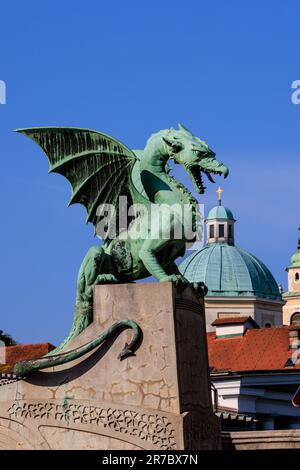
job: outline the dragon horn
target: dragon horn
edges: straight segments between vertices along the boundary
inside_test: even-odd
[[[179,130],[190,136],[193,135],[186,127],[179,123],[178,126]]]

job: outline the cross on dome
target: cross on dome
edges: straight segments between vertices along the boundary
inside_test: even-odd
[[[218,197],[219,205],[221,205],[221,202],[222,194],[224,190],[219,186],[217,190],[215,191],[218,193]]]

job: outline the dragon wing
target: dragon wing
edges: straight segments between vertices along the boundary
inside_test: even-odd
[[[100,204],[112,204],[116,210],[117,220],[119,212],[120,196],[126,196],[127,208],[133,203],[133,197],[130,190],[130,177],[133,167],[138,160],[135,154],[123,144],[110,136],[93,130],[76,128],[50,127],[52,128],[39,128],[17,129],[17,132],[24,134],[36,142],[46,154],[50,163],[49,172],[56,172],[66,177],[72,185],[72,195],[68,205],[79,203],[84,205],[87,211],[87,223],[91,222],[96,227],[101,217],[96,213]]]

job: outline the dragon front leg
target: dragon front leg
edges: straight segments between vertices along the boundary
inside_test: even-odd
[[[198,297],[202,297],[206,295],[208,291],[208,290],[204,282],[189,282],[186,278],[181,275],[181,283],[183,277],[183,284],[182,286],[183,288],[188,286],[192,288],[195,292],[197,296]],[[176,263],[173,261],[165,267],[166,271],[169,275],[179,275],[181,274]]]
[[[139,252],[139,256],[145,267],[150,274],[155,277],[161,282],[174,282],[177,284],[181,283],[186,283],[185,279],[178,271],[173,273],[168,274],[161,265],[158,260],[155,254],[157,250],[153,249],[153,240],[146,240],[143,244]],[[163,248],[163,244],[159,248]]]

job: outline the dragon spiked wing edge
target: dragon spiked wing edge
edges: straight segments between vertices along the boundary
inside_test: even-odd
[[[114,138],[102,133],[88,129],[57,127],[42,127],[38,128],[19,129],[15,131],[27,136],[39,145],[48,158],[50,164],[49,171],[61,174],[68,179],[72,187],[72,195],[68,205],[79,203],[84,205],[87,211],[87,223],[91,222],[96,228],[99,218],[97,211],[100,204],[113,204],[118,214],[119,206],[119,196],[127,196],[127,207],[133,204],[129,181],[134,164],[138,161],[136,155],[123,144]]]

